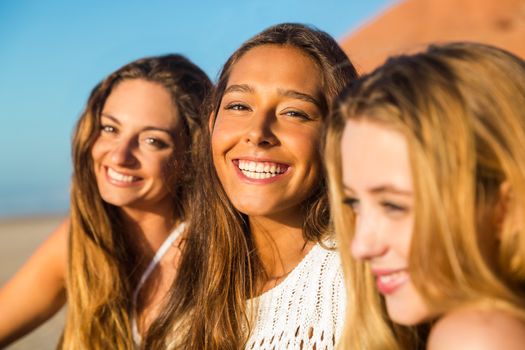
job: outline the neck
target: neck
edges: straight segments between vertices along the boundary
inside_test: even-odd
[[[148,260],[153,256],[179,221],[173,214],[172,206],[168,207],[156,208],[153,210],[147,210],[127,207],[121,209],[121,213],[126,233],[140,256],[144,256]]]
[[[313,243],[306,241],[304,237],[302,228],[303,218],[301,216],[294,220],[290,220],[288,216],[286,221],[278,217],[262,217],[250,217],[250,228],[259,257],[260,258],[269,280],[279,280],[285,277],[289,272],[295,268],[313,246]]]

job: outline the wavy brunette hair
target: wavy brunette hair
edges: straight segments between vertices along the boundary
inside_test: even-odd
[[[203,131],[203,121],[201,109],[212,87],[211,82],[203,71],[183,56],[173,54],[162,56],[145,58],[129,63],[108,76],[92,90],[85,109],[78,122],[74,133],[72,155],[74,168],[71,195],[71,220],[67,280],[66,284],[68,305],[66,325],[60,347],[64,349],[105,349],[109,348],[128,349],[133,348],[129,315],[132,289],[137,282],[132,280],[133,272],[140,260],[133,252],[117,207],[102,201],[95,178],[91,149],[99,134],[101,113],[106,100],[116,86],[123,81],[139,79],[161,85],[168,91],[184,123],[183,136],[187,138],[188,149],[179,160],[173,159],[173,166],[191,173],[190,149],[201,141]],[[175,210],[174,219],[185,219],[187,215],[187,179],[182,176],[168,175],[167,181]]]
[[[419,329],[395,325],[390,321],[366,263],[354,260],[350,254],[355,218],[353,213],[342,205],[340,140],[347,120],[363,120],[379,124],[402,133],[408,143],[415,197],[415,220],[409,258],[410,275],[413,283],[431,309],[431,314],[438,317],[460,306],[469,304],[502,309],[525,321],[525,225],[517,221],[525,215],[525,62],[510,53],[494,47],[473,43],[452,43],[440,46],[431,46],[423,53],[391,58],[381,67],[354,83],[341,98],[339,106],[330,122],[325,153],[330,181],[330,195],[336,231],[339,238],[348,294],[347,320],[341,347],[361,349],[407,349],[424,348],[430,322]],[[506,208],[502,220],[501,207]]]
[[[167,340],[175,349],[239,349],[243,347],[250,331],[250,321],[247,310],[248,300],[256,295],[258,283],[265,275],[250,232],[248,217],[233,207],[220,182],[212,162],[210,137],[202,144],[198,163],[202,169],[196,174],[199,178],[193,203],[195,216],[190,226],[188,238],[179,269],[179,273],[173,289],[172,302],[164,320],[151,334],[147,347],[162,348]],[[223,67],[212,99],[210,113],[213,119],[216,115],[231,72],[241,57],[253,48],[265,45],[275,45],[299,49],[314,61],[322,75],[324,96],[322,112],[327,119],[332,101],[350,81],[356,78],[356,71],[345,54],[331,36],[320,30],[300,24],[286,24],[271,27],[251,38],[232,54]],[[317,187],[303,204],[305,218],[303,228],[305,239],[315,242],[321,241],[329,231],[329,209],[323,173]]]

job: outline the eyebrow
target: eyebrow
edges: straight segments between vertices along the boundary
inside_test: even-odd
[[[321,110],[321,105],[319,101],[311,95],[301,92],[294,90],[288,90],[278,89],[278,93],[283,96],[301,100],[311,103],[315,105]],[[233,92],[250,93],[254,93],[256,89],[246,84],[236,84],[228,86],[223,93],[225,94]]]
[[[403,190],[396,187],[392,185],[384,185],[380,186],[374,187],[368,190],[370,192],[374,194],[389,193],[400,195],[408,196],[413,194],[412,191],[408,190]],[[343,183],[342,185],[343,189],[347,192],[354,193],[353,189],[352,189],[345,184]]]
[[[288,97],[305,101],[311,103],[315,105],[319,108],[321,108],[319,101],[312,96],[308,94],[304,93],[294,90],[283,90],[279,89],[278,91],[280,95],[282,95]]]
[[[412,195],[412,191],[400,189],[395,186],[391,185],[384,185],[380,186],[369,189],[370,192],[376,194],[385,193],[385,192],[399,195],[403,195],[407,196],[408,195]]]
[[[173,135],[173,131],[168,129],[152,126],[146,126],[148,127],[144,127],[141,131],[157,131],[164,132],[170,135],[171,136]],[[101,117],[104,117],[110,119],[114,122],[119,125],[123,125],[122,124],[118,119],[113,116],[106,113],[101,113]]]
[[[104,117],[110,119],[117,124],[121,125],[120,121],[118,119],[111,115],[103,112],[101,114],[101,118]]]
[[[229,86],[225,89],[224,94],[225,94],[232,92],[254,93],[254,89],[248,85],[246,84],[235,84]]]

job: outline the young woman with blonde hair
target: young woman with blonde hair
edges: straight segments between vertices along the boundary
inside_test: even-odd
[[[84,112],[77,124],[73,139],[73,177],[70,217],[40,248],[28,262],[0,292],[0,344],[4,345],[29,331],[47,319],[67,301],[67,320],[60,347],[64,349],[131,349],[140,343],[142,336],[162,310],[165,295],[173,280],[179,255],[177,243],[190,213],[188,209],[190,177],[192,173],[191,148],[200,142],[204,126],[201,109],[212,87],[208,78],[202,70],[179,54],[140,59],[128,64],[111,74],[93,89]]]
[[[329,127],[325,154],[328,165],[332,211],[339,239],[348,292],[347,321],[341,347],[351,349],[522,349],[525,342],[525,158],[525,62],[503,50],[476,43],[453,43],[440,46],[432,46],[422,53],[392,58],[373,72],[355,82],[343,96]]]
[[[298,24],[280,24],[265,30],[243,44],[228,60],[222,70],[212,102],[213,107],[209,123],[211,137],[203,144],[197,181],[192,220],[166,318],[158,322],[146,341],[146,348],[164,348],[189,349],[332,349],[342,327],[345,296],[341,269],[337,254],[330,246],[329,211],[320,154],[322,126],[328,117],[333,99],[357,74],[346,56],[330,35],[316,29]]]

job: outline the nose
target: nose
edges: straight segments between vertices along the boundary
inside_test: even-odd
[[[245,137],[245,141],[254,145],[261,147],[266,147],[273,146],[278,144],[278,139],[272,130],[273,124],[277,121],[273,111],[261,111],[254,114],[251,119],[249,123]]]
[[[137,159],[134,154],[134,150],[137,146],[137,142],[132,139],[120,139],[115,143],[113,148],[111,152],[111,160],[115,165],[126,166],[131,166],[137,164]]]
[[[358,260],[369,260],[381,256],[387,252],[387,244],[380,233],[380,224],[375,217],[360,214],[356,219],[354,235],[351,248],[352,256]]]

